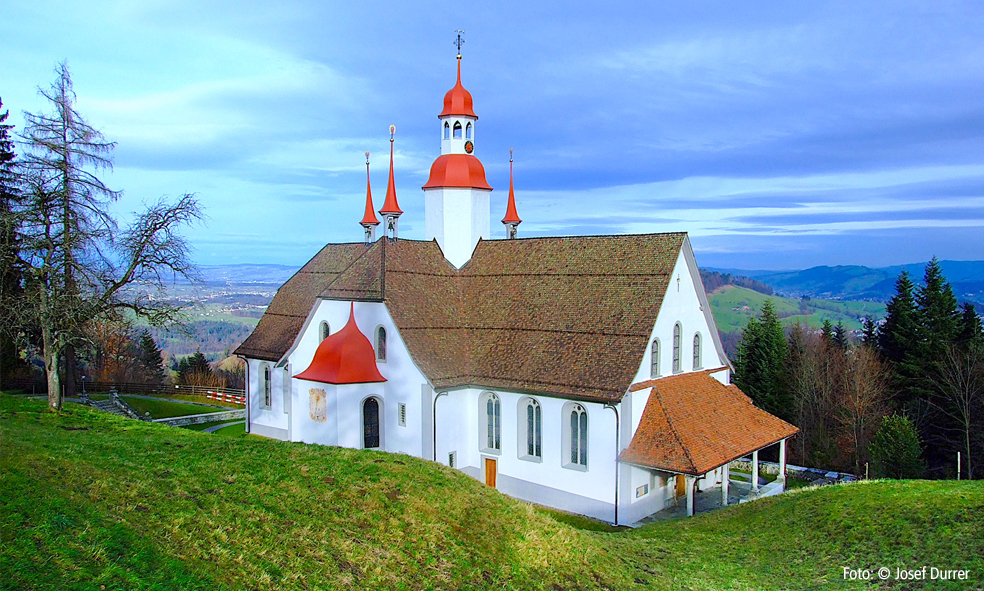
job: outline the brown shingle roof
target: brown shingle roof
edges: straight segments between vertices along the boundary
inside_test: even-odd
[[[288,352],[317,298],[385,301],[412,357],[436,388],[473,385],[605,401],[619,400],[635,375],[684,239],[684,233],[642,235],[539,238],[480,242],[468,263],[458,271],[447,262],[435,241],[380,240],[368,247],[362,244],[328,245],[280,289],[252,335],[237,349],[237,354],[274,361]]]
[[[651,392],[637,430],[630,444],[620,455],[620,460],[631,464],[686,474],[701,475],[751,452],[789,437],[798,432],[797,428],[754,406],[749,398],[734,385],[724,385],[710,375],[718,370],[708,370],[653,380]]]

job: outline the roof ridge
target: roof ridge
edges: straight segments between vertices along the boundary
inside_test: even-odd
[[[696,463],[691,455],[689,450],[682,440],[674,425],[670,415],[663,403],[662,398],[656,386],[654,386],[650,395],[656,393],[656,400],[663,412],[672,433],[678,444],[683,450],[693,472],[697,472],[698,470]]]

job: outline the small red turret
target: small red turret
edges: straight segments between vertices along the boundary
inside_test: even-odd
[[[385,224],[385,232],[393,238],[397,238],[397,225],[398,219],[403,212],[398,205],[395,185],[394,170],[394,145],[395,125],[390,125],[391,144],[389,177],[386,198],[383,206],[379,213],[384,216]]]
[[[366,151],[367,185],[367,190],[365,211],[364,216],[360,223],[364,227],[366,235],[366,244],[370,244],[375,238],[375,226],[379,225],[379,221],[375,214],[371,193],[371,186],[369,174],[369,157],[370,153]]]
[[[502,223],[506,226],[508,238],[512,239],[516,238],[518,231],[518,226],[522,221],[518,215],[515,202],[513,175],[513,150],[510,148],[510,182],[507,206],[506,216],[502,219]]]

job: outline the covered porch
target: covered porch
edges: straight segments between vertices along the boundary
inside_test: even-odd
[[[621,462],[670,473],[675,480],[676,502],[643,520],[691,516],[700,512],[782,492],[785,486],[786,440],[797,432],[797,428],[758,408],[736,386],[724,384],[707,372],[696,372],[650,381],[652,388],[638,427],[629,445],[619,456]],[[759,477],[759,451],[774,445],[779,447],[779,474],[774,482],[765,485]],[[730,474],[730,462],[750,456],[751,472],[747,480]],[[710,482],[712,486],[697,485],[699,481]]]

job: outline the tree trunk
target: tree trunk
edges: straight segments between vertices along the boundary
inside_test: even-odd
[[[49,408],[55,411],[60,411],[62,408],[62,403],[61,382],[59,373],[60,367],[59,359],[60,355],[60,351],[56,350],[50,328],[42,326],[43,354],[45,362],[48,388],[48,400]]]

